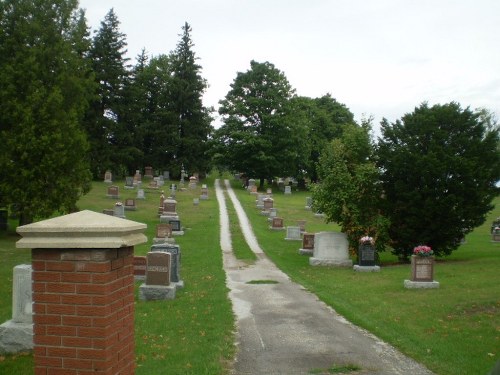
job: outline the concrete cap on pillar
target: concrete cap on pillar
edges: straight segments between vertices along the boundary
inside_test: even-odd
[[[147,238],[143,233],[147,227],[146,224],[141,223],[87,210],[78,212],[42,221],[18,227],[17,231],[23,238],[16,242],[16,248],[65,248],[69,249],[74,248],[116,248],[132,246],[147,242]]]

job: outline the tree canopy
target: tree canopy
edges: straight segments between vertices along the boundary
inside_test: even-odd
[[[86,30],[83,13],[76,11],[77,1],[61,0],[49,2],[36,2],[25,0],[8,0],[0,2],[0,113],[0,134],[2,141],[0,188],[1,203],[11,205],[19,212],[21,224],[32,222],[33,218],[46,217],[57,211],[68,212],[74,210],[78,198],[89,189],[90,176],[86,159],[82,157],[89,150],[86,137],[80,123],[94,88],[87,64],[84,59]]]
[[[250,177],[260,178],[262,183],[264,179],[279,175],[294,175],[304,150],[305,128],[299,124],[292,114],[290,100],[294,95],[294,91],[284,73],[268,62],[260,63],[255,61],[251,61],[249,70],[243,73],[239,72],[231,85],[231,89],[221,102],[219,112],[222,117],[223,125],[215,132],[216,148],[216,158],[221,161],[230,169],[246,173]]]
[[[487,126],[487,122],[483,116],[453,102],[448,104],[429,107],[426,102],[393,124],[383,121],[382,126],[382,135],[379,139],[377,152],[385,198],[384,214],[391,220],[390,235],[394,252],[403,258],[410,255],[414,246],[422,244],[431,246],[437,255],[447,255],[457,248],[465,235],[484,222],[487,212],[492,209],[491,201],[500,191],[495,185],[500,178],[499,128]]]

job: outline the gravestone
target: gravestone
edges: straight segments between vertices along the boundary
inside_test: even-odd
[[[107,190],[107,197],[109,198],[118,199],[120,198],[119,193],[119,187],[117,186],[111,185],[113,186],[109,186]]]
[[[297,220],[297,225],[300,229],[301,233],[304,233],[305,231],[306,220]]]
[[[25,264],[14,266],[13,273],[12,306],[12,319],[0,325],[0,354],[9,353],[13,354],[24,351],[28,351],[33,349],[33,325],[32,302],[32,266]]]
[[[154,189],[158,189],[159,188],[158,183],[156,180],[152,180],[152,182],[151,180],[148,186],[148,188]]]
[[[133,261],[133,269],[134,279],[139,280],[145,280],[146,271],[146,267],[147,263],[146,256],[134,256]]]
[[[107,215],[114,216],[114,209],[103,209],[102,213]]]
[[[284,194],[290,195],[291,193],[291,187],[292,186],[288,185],[284,187]]]
[[[191,176],[189,179],[189,183],[188,185],[190,189],[195,189],[197,186],[197,178],[195,176]]]
[[[125,200],[125,210],[128,210],[135,211],[136,209],[135,199],[129,198]]]
[[[175,243],[175,241],[172,237],[172,227],[170,224],[166,223],[159,223],[161,224],[157,224],[155,238],[153,239],[153,243],[156,244],[169,242],[170,243]]]
[[[143,200],[145,199],[145,193],[143,189],[138,189],[136,199],[140,199]]]
[[[256,186],[256,182],[255,179],[249,179],[248,182],[248,190],[250,191],[253,186]]]
[[[270,196],[271,194],[272,196],[272,189],[271,188],[267,188],[266,193],[266,194]]]
[[[205,185],[203,185],[201,189],[201,193],[200,198],[202,200],[208,200],[208,187]]]
[[[271,222],[272,222],[273,218],[277,217],[278,210],[276,208],[272,208],[269,210],[268,221]]]
[[[283,218],[278,217],[274,217],[272,220],[270,229],[275,230],[284,230],[283,222],[284,222]]]
[[[193,198],[193,204],[194,206],[198,206],[200,201],[200,198]]]
[[[301,234],[300,227],[292,226],[287,226],[286,229],[286,235],[285,240],[295,240],[299,241],[303,238],[301,238]]]
[[[168,222],[171,225],[172,229],[172,235],[175,236],[180,236],[184,235],[184,231],[182,230],[181,221],[177,219],[169,219]]]
[[[307,210],[311,210],[312,208],[312,204],[313,202],[312,197],[306,197],[306,202],[305,209]]]
[[[376,251],[374,245],[368,242],[364,243],[360,243],[358,247],[358,264],[354,265],[353,270],[359,272],[380,272],[380,267],[376,263]]]
[[[176,184],[171,184],[170,187],[170,196],[173,200],[174,199],[176,198],[177,186]]]
[[[120,202],[116,202],[114,208],[114,214],[113,216],[121,218],[125,218],[125,212],[123,204]]]
[[[107,171],[105,172],[104,181],[106,183],[112,183],[112,175],[111,171]]]
[[[165,252],[171,254],[170,273],[170,282],[175,284],[176,288],[180,288],[184,287],[184,282],[180,279],[181,259],[181,250],[179,245],[174,244],[170,244],[164,243],[166,244],[157,244],[152,246],[151,249],[152,252]]]
[[[170,178],[170,176],[169,171],[163,171],[163,174],[164,180],[169,180]]]
[[[127,189],[134,189],[134,180],[132,176],[127,176],[125,182],[125,184],[124,188]]]
[[[149,252],[146,257],[146,270],[145,283],[139,287],[139,300],[161,300],[174,299],[176,287],[174,285],[170,285],[171,259],[171,254],[166,252]]]
[[[141,184],[142,182],[142,178],[139,170],[136,170],[136,172],[134,176],[133,181],[134,186],[137,186]]]
[[[163,213],[164,207],[163,207],[165,199],[165,196],[163,191],[162,191],[160,196],[160,200],[158,210],[158,214],[160,217]]]
[[[264,198],[267,197],[263,194],[257,194],[256,205],[257,208],[263,209],[264,207]]]
[[[347,235],[345,233],[335,232],[320,232],[315,234],[313,257],[312,256],[309,260],[310,265],[315,266],[351,267],[353,264],[351,258],[349,260]]]
[[[268,211],[274,207],[274,200],[272,198],[268,197],[267,197],[263,199],[263,205],[264,211],[270,212]]]
[[[304,255],[313,255],[314,247],[314,242],[315,234],[313,233],[304,233],[302,239],[302,246],[299,250],[299,254]]]
[[[153,178],[153,168],[150,166],[146,166],[145,169],[144,177],[147,178]]]
[[[163,211],[160,217],[160,222],[164,222],[168,223],[170,219],[171,220],[178,220],[178,215],[176,211],[177,201],[173,199],[165,199],[163,203]]]

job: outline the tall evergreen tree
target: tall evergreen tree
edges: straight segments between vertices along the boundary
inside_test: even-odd
[[[119,29],[119,19],[112,8],[106,15],[94,37],[90,53],[90,57],[98,88],[98,94],[92,103],[85,122],[91,147],[90,157],[91,167],[95,178],[101,178],[106,169],[114,169],[116,174],[123,172],[118,151],[120,147],[116,134],[120,132],[119,125],[119,119],[123,98],[123,92],[129,73],[127,69],[126,46],[126,36]]]
[[[76,14],[77,0],[38,1],[28,0],[5,0],[0,3],[0,107],[0,136],[2,140],[2,150],[0,158],[0,193],[2,203],[14,205],[19,212],[21,224],[28,223],[34,219],[47,217],[56,211],[67,212],[74,210],[78,198],[90,188],[90,174],[84,156],[88,150],[85,134],[81,127],[81,120],[94,87],[83,57],[86,48],[84,43],[77,43],[77,39],[83,37],[86,29],[83,14]]]
[[[196,63],[197,59],[193,50],[194,45],[191,36],[192,28],[186,23],[182,28],[183,32],[175,50],[171,55],[172,72],[171,87],[171,107],[176,119],[179,137],[179,144],[175,158],[178,164],[183,164],[191,172],[204,172],[208,166],[208,161],[206,154],[208,147],[208,137],[212,130],[211,123],[211,110],[203,106],[202,97],[208,86],[206,80],[202,78],[201,73],[202,67]]]

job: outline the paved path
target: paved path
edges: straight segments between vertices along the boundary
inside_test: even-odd
[[[427,375],[433,373],[369,333],[351,324],[312,294],[299,285],[294,283],[267,258],[258,244],[244,211],[226,179],[225,189],[236,210],[245,239],[258,258],[254,265],[248,266],[237,260],[232,251],[225,195],[218,179],[215,186],[220,209],[221,235],[221,244],[230,295],[237,321],[237,338],[238,352],[232,375],[302,375],[311,374],[311,370],[327,369],[335,365],[355,364],[362,369],[349,374],[376,374]],[[274,280],[277,284],[247,284],[253,280]]]

